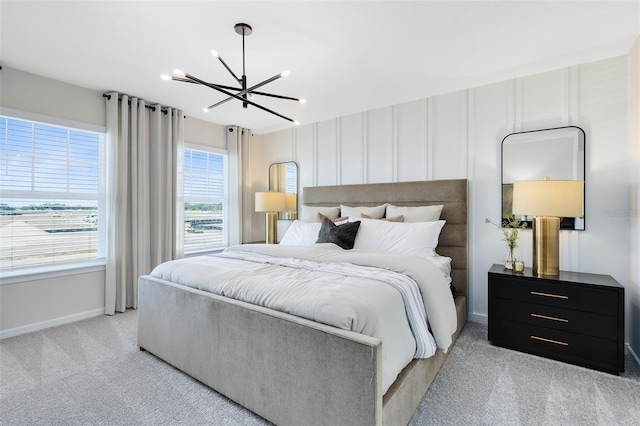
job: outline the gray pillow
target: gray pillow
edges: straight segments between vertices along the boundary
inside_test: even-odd
[[[360,226],[360,221],[347,223],[337,226],[332,220],[325,218],[322,222],[321,228],[316,243],[333,243],[347,250],[349,250],[353,248],[358,230]]]
[[[333,218],[328,217],[323,214],[319,212],[317,214],[318,222],[321,222],[326,218],[333,221],[334,223],[339,224],[342,222],[347,221],[348,221],[349,217],[347,216],[343,217]]]
[[[386,221],[391,222],[402,222],[404,221],[404,217],[405,216],[401,215],[394,217],[381,218],[379,219],[373,218],[366,214],[362,213],[361,218],[369,219]]]

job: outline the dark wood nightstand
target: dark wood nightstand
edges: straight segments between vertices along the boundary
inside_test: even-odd
[[[488,337],[492,344],[615,374],[624,372],[624,288],[611,276],[561,271],[559,276],[534,276],[530,267],[521,273],[505,270],[502,265],[493,265],[488,274]]]

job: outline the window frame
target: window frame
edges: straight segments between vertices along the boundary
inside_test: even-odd
[[[187,150],[197,151],[223,156],[223,174],[224,178],[223,185],[223,197],[221,201],[223,213],[223,233],[222,244],[218,246],[192,250],[188,250],[185,239],[187,231],[185,230],[180,233],[182,239],[183,255],[185,257],[197,256],[202,254],[220,252],[229,246],[229,154],[228,150],[192,142],[185,141],[183,149],[182,158],[183,162]],[[185,177],[186,173],[186,167],[183,163],[181,180],[183,187],[181,190],[183,205],[183,212],[182,221],[186,222],[184,215],[186,212],[185,205],[189,202],[185,193],[185,189],[186,181]],[[184,224],[177,224],[180,227],[184,228]]]
[[[42,202],[93,200],[96,204],[96,214],[106,219],[106,127],[93,125],[55,117],[5,108],[0,111],[0,118],[8,120],[16,120],[30,123],[32,127],[38,125],[62,128],[69,132],[95,133],[98,137],[97,170],[97,194],[91,196],[78,192],[40,191],[1,191],[0,195],[3,199],[42,200]],[[21,265],[0,269],[1,280],[0,285],[60,277],[76,274],[89,273],[102,270],[103,272],[106,262],[106,220],[98,221],[97,230],[97,252],[95,257],[40,264]]]

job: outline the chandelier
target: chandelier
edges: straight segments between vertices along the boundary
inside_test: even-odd
[[[305,100],[297,98],[258,91],[257,89],[283,77],[289,76],[289,71],[284,71],[257,84],[247,88],[247,79],[245,71],[245,36],[252,35],[252,30],[251,26],[245,23],[238,23],[234,27],[236,33],[242,36],[242,55],[243,61],[241,79],[237,76],[225,62],[216,50],[211,50],[211,54],[220,61],[238,83],[239,87],[230,86],[207,82],[194,76],[177,69],[173,71],[173,76],[166,75],[160,76],[166,80],[171,80],[201,85],[206,86],[227,96],[228,97],[205,108],[204,111],[206,112],[231,100],[236,99],[242,102],[243,108],[247,108],[250,105],[294,123],[298,125],[297,121],[258,104],[254,100],[255,95],[295,101],[305,104]]]

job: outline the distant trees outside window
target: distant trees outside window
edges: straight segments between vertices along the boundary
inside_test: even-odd
[[[4,270],[14,268],[91,260],[104,257],[104,191],[104,175],[103,134],[65,127],[0,116],[0,269]]]
[[[228,240],[225,217],[227,209],[227,193],[226,188],[227,156],[215,152],[185,148],[184,169],[183,179],[184,185],[184,252],[187,254],[218,249],[228,246]]]

